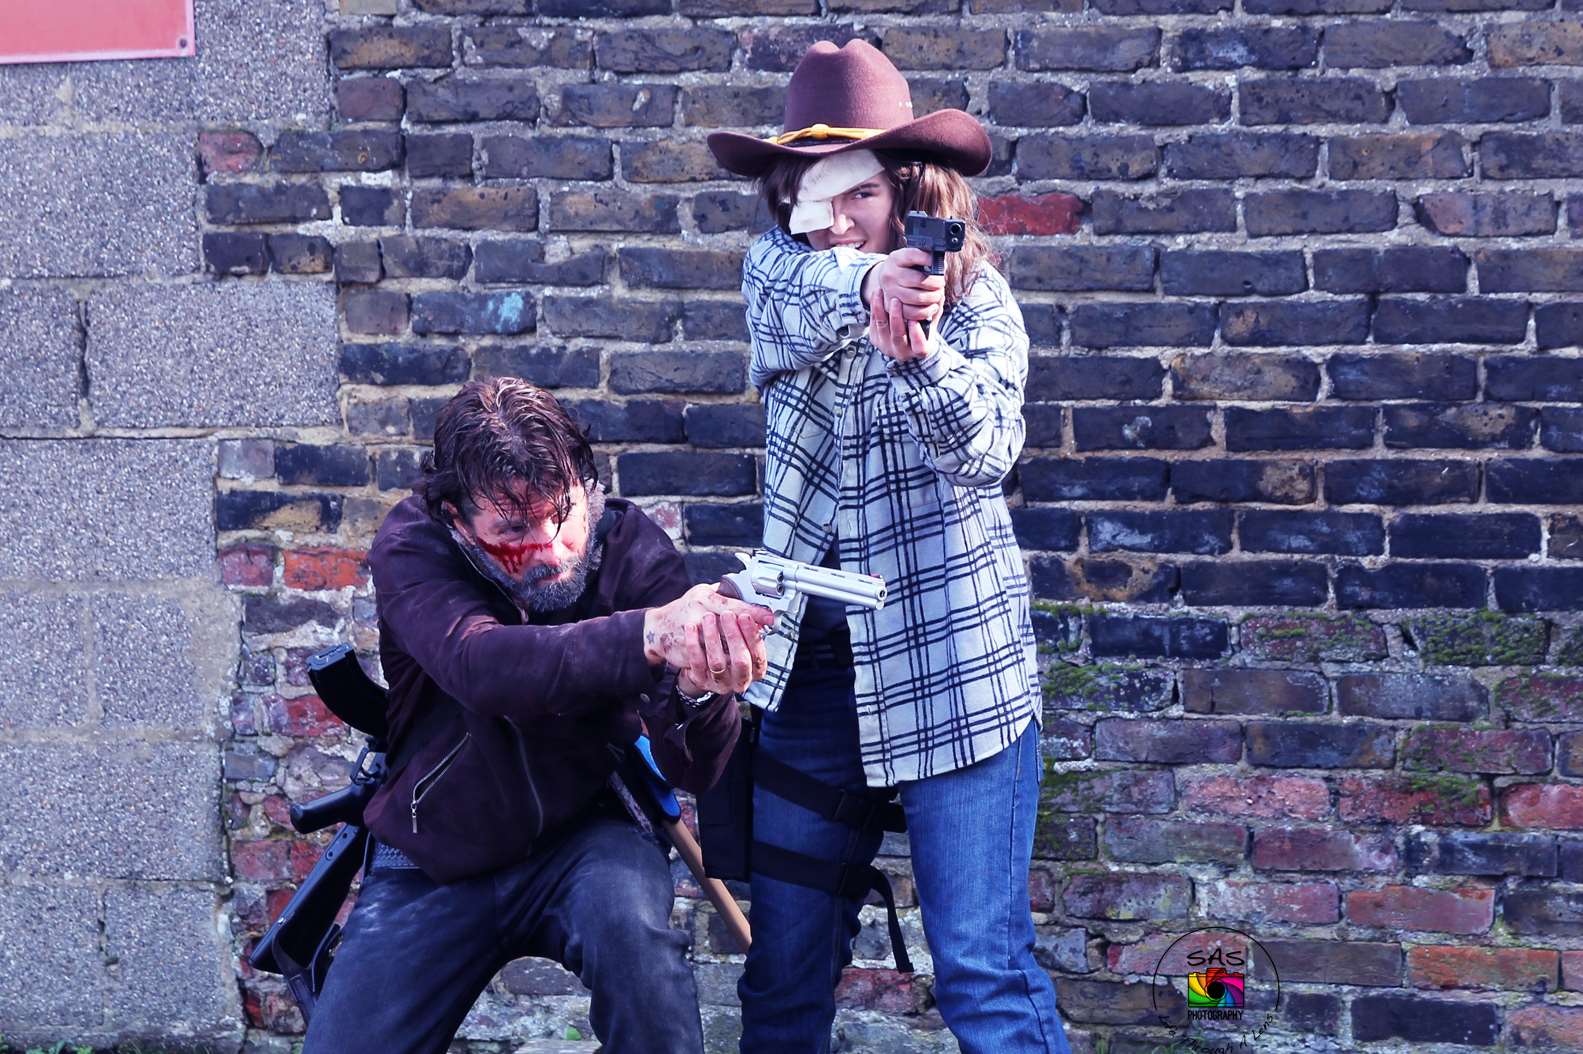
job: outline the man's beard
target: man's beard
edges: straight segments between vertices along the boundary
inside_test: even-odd
[[[453,528],[452,537],[469,556],[473,564],[506,593],[521,612],[549,612],[568,607],[579,599],[586,588],[588,576],[600,563],[603,548],[596,542],[596,529],[605,509],[606,500],[602,487],[590,484],[587,494],[587,536],[581,556],[564,579],[546,584],[538,584],[562,572],[566,565],[536,566],[525,571],[521,579],[510,576],[476,544]]]

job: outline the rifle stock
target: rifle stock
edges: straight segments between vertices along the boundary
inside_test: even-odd
[[[249,954],[248,961],[257,970],[283,974],[306,1019],[310,1017],[340,929],[336,921],[353,879],[361,867],[369,836],[367,829],[359,825],[346,825],[339,831],[283,911]]]
[[[291,806],[292,825],[301,833],[310,833],[338,823],[343,825],[275,921],[246,957],[253,968],[283,975],[306,1020],[311,1016],[341,930],[336,920],[365,857],[371,835],[362,824],[362,810],[384,779],[385,691],[366,674],[351,648],[343,643],[315,654],[308,661],[309,679],[327,707],[350,726],[371,737],[357,760],[351,785],[309,803]]]

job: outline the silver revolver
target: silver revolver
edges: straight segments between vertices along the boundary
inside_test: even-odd
[[[883,606],[887,593],[886,583],[877,577],[814,565],[756,551],[751,554],[740,552],[736,554],[744,565],[744,569],[724,575],[718,587],[720,594],[774,610],[778,616],[790,608],[794,592],[798,592],[877,610]]]

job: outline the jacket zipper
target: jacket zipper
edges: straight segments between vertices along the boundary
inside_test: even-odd
[[[542,799],[528,761],[524,736],[520,728],[511,719],[503,719],[505,724],[510,730],[513,737],[524,779],[533,797],[533,803],[542,824],[544,816]],[[503,596],[519,613],[526,620],[526,616],[507,592],[478,566],[470,554],[463,550],[463,554],[471,566]]]
[[[455,746],[432,768],[415,782],[413,786],[410,809],[413,835],[418,833],[418,808],[422,799],[445,772],[470,738],[470,733],[464,733],[462,740]]]
[[[525,738],[521,729],[513,722],[506,718],[505,723],[513,735],[524,780],[533,797],[533,805],[542,828],[545,818],[542,799],[527,756]]]
[[[533,797],[534,803],[542,824],[544,816],[542,798],[528,762],[525,739],[521,730],[514,722],[506,718],[505,723],[512,732],[524,778]],[[465,558],[479,576],[496,589],[526,622],[527,615],[518,608],[514,600],[506,590],[480,567],[464,547],[458,546]],[[439,774],[432,770],[415,784],[412,811],[413,833],[417,833],[417,810],[419,795],[418,787],[432,776],[437,779]],[[466,743],[467,736],[463,740],[435,768],[443,768]]]

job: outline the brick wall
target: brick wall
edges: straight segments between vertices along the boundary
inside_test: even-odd
[[[934,2],[612,0],[597,5],[499,0],[347,0],[328,33],[338,117],[331,132],[261,142],[242,131],[206,138],[205,263],[220,275],[321,274],[339,289],[342,433],[319,440],[286,434],[222,443],[218,521],[227,580],[245,597],[243,682],[233,714],[232,849],[242,931],[256,932],[282,884],[309,863],[280,828],[282,804],[345,770],[340,740],[304,688],[299,658],[333,626],[371,645],[364,547],[381,510],[409,484],[437,407],[462,379],[512,372],[559,390],[593,431],[616,489],[655,513],[706,576],[757,538],[761,415],[747,387],[737,273],[748,230],[764,223],[750,192],[714,166],[702,139],[714,127],[777,129],[787,73],[812,39],[871,39],[910,75],[919,108],[966,107],[991,126],[997,160],[978,185],[1033,336],[1028,449],[1008,489],[1043,610],[1049,768],[1033,886],[1042,944],[1079,1049],[1142,1050],[1159,1041],[1148,981],[1176,933],[1212,923],[1242,927],[1271,948],[1289,1002],[1260,1047],[1387,1040],[1583,1046],[1583,941],[1583,732],[1583,640],[1572,612],[1583,606],[1583,458],[1583,299],[1583,198],[1568,179],[1583,176],[1583,24],[1552,4],[1366,0],[1104,0],[1041,5]],[[894,975],[874,921],[840,995],[848,1049],[949,1050],[925,980]],[[583,999],[557,970],[512,968],[468,1031],[479,1040],[582,1022]],[[731,1047],[735,966],[698,899],[677,909],[695,939],[712,1045]],[[251,1024],[283,1032],[295,1025],[276,984],[247,980]]]
[[[714,127],[777,129],[787,73],[812,39],[871,39],[909,74],[919,111],[964,106],[990,126],[997,160],[978,186],[1035,343],[1028,393],[1029,445],[1008,491],[1041,605],[1048,769],[1032,884],[1041,942],[1078,1050],[1145,1051],[1159,1044],[1149,980],[1174,936],[1200,926],[1236,926],[1263,942],[1281,973],[1283,1008],[1256,1046],[1281,1051],[1378,1043],[1583,1049],[1583,456],[1583,14],[1579,0],[920,0],[346,0],[294,5],[320,51],[281,83],[246,75],[248,54],[281,30],[240,29],[185,88],[70,71],[65,96],[36,73],[0,75],[0,114],[28,133],[0,139],[0,184],[63,235],[0,239],[0,273],[20,278],[0,327],[52,352],[26,361],[55,400],[0,397],[0,419],[31,480],[108,479],[142,509],[147,479],[177,476],[191,448],[218,491],[194,514],[213,532],[240,657],[218,712],[229,886],[191,864],[188,895],[214,889],[240,955],[312,863],[313,847],[290,833],[285,808],[340,783],[353,746],[309,691],[301,660],[327,640],[375,645],[364,550],[385,509],[404,495],[439,406],[465,378],[515,373],[557,390],[591,429],[615,490],[640,502],[683,543],[701,579],[757,538],[761,415],[747,387],[737,272],[748,230],[764,223],[747,188],[716,169],[701,140]],[[950,1051],[927,980],[891,973],[877,915],[840,990],[842,1050]],[[586,998],[560,970],[519,962],[500,975],[464,1033],[481,1044],[586,1027]],[[54,171],[91,137],[95,170],[170,168],[148,190],[102,189],[136,237],[108,238],[79,208],[11,172]],[[712,1048],[732,1050],[737,964],[697,891],[679,874]],[[29,596],[77,596],[58,581],[190,577],[191,567],[43,572],[57,506],[41,501],[14,521],[36,543],[6,580],[49,579]],[[239,979],[250,1046],[282,1050],[300,1024],[281,986],[221,958],[215,969]],[[102,890],[0,859],[12,881],[0,930],[48,903],[131,890],[111,867]],[[30,738],[71,744],[87,736],[36,705],[17,734],[0,725],[0,767]],[[900,843],[883,863],[900,878],[913,950],[924,952]],[[155,527],[97,514],[133,547]],[[113,438],[158,438],[135,465]],[[301,86],[329,69],[328,112]],[[23,1024],[61,1019],[22,1001]],[[37,618],[74,618],[65,598]]]

